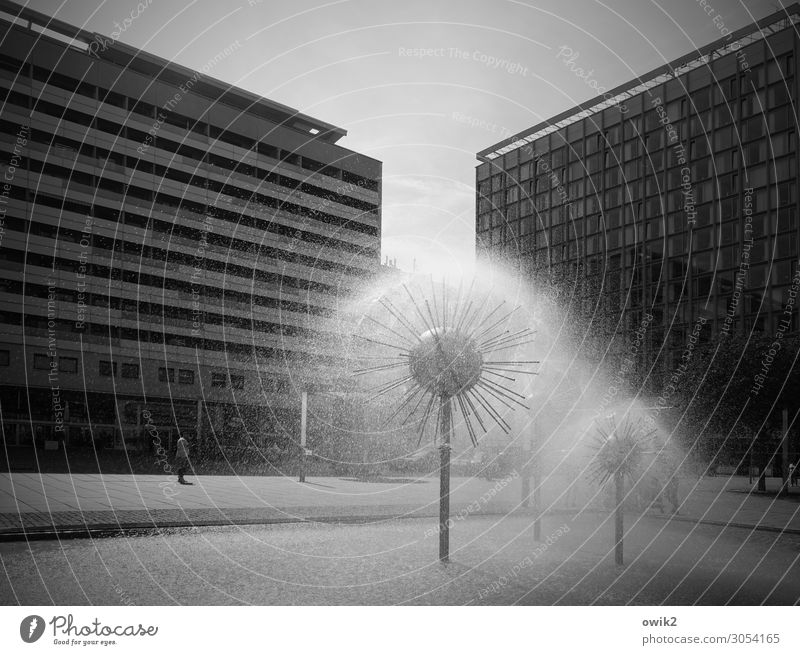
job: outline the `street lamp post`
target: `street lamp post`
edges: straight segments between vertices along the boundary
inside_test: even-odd
[[[787,495],[790,493],[789,489],[791,482],[789,471],[789,438],[788,415],[788,409],[783,407],[782,414],[782,484],[781,495]]]
[[[299,482],[304,483],[306,475],[306,444],[307,422],[307,391],[303,390],[301,393],[301,412],[300,435],[300,447],[301,451],[300,456],[300,463]]]

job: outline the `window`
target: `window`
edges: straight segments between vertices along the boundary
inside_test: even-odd
[[[77,373],[77,358],[69,357],[59,357],[59,371],[67,373]]]
[[[796,188],[794,182],[787,182],[779,185],[778,190],[778,201],[781,206],[790,204],[796,202]]]
[[[716,150],[727,149],[733,145],[733,136],[732,127],[728,126],[717,130],[714,136],[714,145]]]
[[[126,109],[126,100],[125,96],[119,94],[111,91],[109,91],[103,99],[102,102],[112,105],[119,108]]]
[[[770,112],[768,119],[768,125],[770,132],[779,131],[786,129],[792,125],[789,109],[788,105],[787,107],[780,108]]]
[[[791,97],[790,93],[787,89],[787,84],[781,83],[770,87],[767,97],[767,104],[770,108],[790,101]]]
[[[49,363],[49,356],[42,354],[34,354],[33,365],[34,369],[44,370],[48,370],[50,368]]]
[[[772,270],[772,281],[773,285],[786,285],[791,282],[792,274],[792,261],[783,261],[775,264]]]
[[[194,384],[194,371],[186,369],[179,369],[179,375],[178,379],[180,384]]]
[[[784,234],[779,237],[776,241],[776,256],[781,257],[796,256],[797,252],[797,243],[792,235]]]
[[[10,366],[10,352],[7,350],[0,350],[0,366]]]
[[[771,136],[770,141],[776,157],[794,152],[795,144],[794,146],[795,134],[794,130],[787,133]]]
[[[720,240],[722,244],[728,244],[738,242],[738,223],[734,222],[730,222],[726,223],[723,223],[721,227],[721,238]]]
[[[754,240],[750,252],[750,262],[759,262],[768,261],[771,253],[770,244],[770,239],[767,237]]]
[[[670,256],[683,254],[685,252],[683,235],[670,236],[668,242],[668,253]]]
[[[690,141],[690,159],[698,158],[707,155],[709,151],[709,144],[707,139],[701,139],[703,138]]]
[[[101,360],[99,363],[99,374],[102,376],[107,376],[116,377],[117,367],[116,362]]]
[[[763,117],[759,115],[760,116],[755,116],[743,124],[743,129],[742,131],[744,140],[748,140],[764,136],[764,122]]]
[[[159,367],[158,372],[158,378],[160,382],[175,382],[175,369],[171,368]]]
[[[216,373],[212,372],[211,377],[211,387],[227,387],[227,376],[223,373]]]
[[[736,265],[737,257],[737,249],[734,245],[719,249],[718,267],[723,269],[732,267]]]
[[[231,374],[230,379],[232,388],[237,389],[244,389],[244,375],[237,375]]]
[[[760,287],[765,285],[766,279],[767,265],[760,265],[758,266],[754,266],[749,269],[749,282],[751,287]]]
[[[697,297],[706,297],[711,293],[712,285],[711,286],[712,278],[711,274],[698,277],[694,281],[694,295]]]
[[[139,364],[135,363],[123,363],[121,370],[122,377],[125,378],[138,379],[140,376],[140,369]]]

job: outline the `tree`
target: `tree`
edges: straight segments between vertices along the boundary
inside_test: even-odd
[[[791,416],[797,411],[800,397],[800,371],[795,364],[795,357],[800,347],[800,335],[781,337],[759,333],[751,336],[732,334],[699,346],[687,363],[680,390],[674,399],[679,411],[686,413],[686,424],[690,431],[699,435],[688,446],[701,454],[718,460],[727,456],[738,466],[749,458],[758,466],[761,487],[765,469],[775,458],[778,447],[781,410],[788,408]],[[744,449],[737,444],[748,443]],[[714,435],[722,435],[716,441]]]

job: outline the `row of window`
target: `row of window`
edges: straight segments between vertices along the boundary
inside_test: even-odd
[[[482,197],[478,204],[478,230],[487,229],[489,220],[494,226],[536,214],[542,223],[550,219],[554,224],[595,214],[614,215],[624,211],[627,222],[632,223],[646,215],[651,218],[664,214],[682,213],[685,197],[680,185],[670,185],[671,189],[659,188],[647,198],[641,200],[641,187],[639,181],[584,197],[582,194],[570,196],[561,189],[552,193],[540,194],[535,197],[505,205],[491,205]],[[691,190],[693,204],[702,215],[697,217],[698,222],[705,220],[706,224],[711,222],[717,205],[723,217],[737,214],[741,186],[755,188],[754,195],[758,195],[759,205],[752,211],[765,211],[768,205],[767,188],[767,167],[763,165],[739,173],[733,172],[704,181],[692,177]],[[795,157],[773,163],[769,192],[774,200],[773,205],[781,211],[797,200],[797,190]],[[685,215],[680,229],[686,228]]]
[[[80,300],[88,307],[92,306],[107,309],[118,310],[135,315],[121,317],[158,325],[162,324],[193,329],[208,325],[221,325],[253,331],[262,334],[280,334],[293,337],[319,338],[320,332],[282,322],[275,322],[253,319],[252,307],[248,306],[246,316],[238,316],[232,313],[201,312],[196,308],[183,307],[172,304],[152,303],[106,295],[106,293],[80,293],[74,289],[66,289],[58,286],[52,287],[19,281],[0,279],[0,292],[45,299],[53,295],[56,300],[72,306]],[[202,295],[193,297],[194,303],[203,300]]]
[[[532,247],[540,248],[572,241],[592,240],[596,247],[612,250],[625,244],[629,246],[648,241],[648,247],[653,248],[665,240],[664,225],[669,224],[667,231],[670,248],[680,250],[688,245],[690,238],[694,251],[739,243],[742,232],[739,217],[701,227],[693,226],[690,234],[681,225],[673,229],[672,220],[651,219],[638,225],[628,225],[623,229],[591,216],[587,221],[555,224],[549,227],[532,218],[497,225],[493,228],[480,226],[476,236],[490,245],[497,245],[506,241],[517,242],[523,240]],[[776,239],[778,250],[785,251],[787,256],[794,253],[794,237],[798,224],[796,209],[792,206],[791,211],[754,216],[746,237],[758,238],[773,235]],[[684,216],[677,215],[676,221],[686,220]]]
[[[606,283],[616,287],[634,284],[647,273],[649,280],[681,279],[692,273],[695,277],[714,271],[718,281],[731,280],[742,261],[744,250],[740,244],[702,251],[692,250],[691,256],[687,256],[688,245],[684,242],[678,248],[671,239],[669,248],[629,247],[624,252],[608,253],[605,258],[596,256],[598,249],[596,241],[587,240],[583,248],[578,240],[563,245],[549,244],[537,239],[533,245],[527,236],[520,241],[520,250],[534,261],[556,264],[568,261],[573,268],[580,267],[586,274],[597,275],[602,269],[606,278]],[[796,234],[781,236],[773,241],[768,237],[759,238],[747,243],[748,287],[766,286],[770,278],[773,286],[789,285],[796,269],[795,261],[798,251]],[[508,243],[500,243],[494,249],[479,240],[478,245],[483,252],[504,251],[512,257],[521,253],[508,250]],[[624,271],[625,281],[620,282],[619,271]]]
[[[139,328],[123,328],[105,323],[84,323],[80,329],[73,320],[55,319],[55,328],[63,338],[75,342],[82,340],[87,343],[105,344],[111,341],[126,340],[205,350],[213,352],[225,352],[234,359],[248,359],[254,356],[277,363],[283,364],[288,360],[306,361],[309,356],[306,352],[291,350],[285,347],[254,346],[250,337],[246,342],[226,341],[173,333],[162,330],[147,330]],[[0,326],[5,325],[15,326],[22,329],[27,336],[45,336],[53,320],[43,316],[0,310]],[[344,363],[341,356],[331,355],[314,355],[314,364],[334,366],[340,366]],[[11,331],[19,334],[19,329]]]
[[[372,190],[377,191],[378,181],[363,177],[332,165],[327,165],[308,157],[284,150],[261,141],[256,141],[250,138],[199,120],[195,120],[171,110],[163,113],[165,123],[248,150],[252,150],[262,155],[303,168],[313,173],[318,173]],[[35,80],[58,87],[73,93],[153,119],[158,116],[157,108],[136,98],[123,95],[114,91],[92,85],[86,82],[4,55],[0,55],[0,68],[15,75],[28,76]],[[161,76],[169,75],[170,71],[162,70]]]
[[[665,234],[687,238],[689,230],[701,249],[717,242],[712,236],[715,229],[722,245],[739,241],[741,219],[737,211],[737,198],[732,198],[733,202],[723,202],[697,206],[694,225],[688,225],[686,213],[680,211],[671,213],[664,218],[658,206],[645,205],[646,213],[641,202],[634,208],[626,207],[624,213],[614,209],[588,216],[580,220],[563,220],[563,216],[554,211],[525,216],[518,220],[505,219],[501,213],[485,214],[478,217],[476,232],[480,238],[491,239],[492,244],[507,239],[512,240],[532,233],[549,233],[565,240],[598,234],[613,240],[617,238],[624,218],[626,243],[631,244],[644,240],[662,239]],[[756,237],[768,234],[777,234],[796,230],[798,225],[797,207],[794,203],[797,185],[793,182],[777,190],[779,197],[786,201],[778,211],[766,212],[760,199],[756,205],[756,198],[765,199],[766,193],[756,192],[751,197],[751,229]],[[486,234],[491,230],[493,235]]]
[[[162,269],[173,269],[174,264],[222,274],[227,277],[241,277],[249,283],[255,281],[280,287],[334,293],[339,289],[339,284],[313,280],[262,270],[259,265],[288,261],[304,265],[314,270],[327,271],[335,270],[348,276],[359,277],[365,274],[364,270],[308,256],[281,253],[268,246],[251,245],[249,254],[220,253],[216,247],[206,249],[202,258],[197,256],[197,243],[194,244],[194,252],[183,252],[175,248],[181,237],[170,238],[169,246],[163,248],[143,245],[138,241],[128,241],[100,235],[87,235],[78,230],[36,221],[30,221],[9,215],[5,221],[6,229],[52,239],[62,242],[81,244],[82,250],[91,248],[94,255],[130,262],[140,269],[147,265]],[[276,259],[272,254],[276,252],[282,255]],[[213,254],[224,259],[212,258],[208,254]]]
[[[577,159],[584,155],[584,136],[586,155],[599,151],[607,144],[614,146],[622,139],[640,138],[645,131],[663,131],[660,113],[654,109],[653,99],[662,98],[662,106],[672,125],[685,118],[696,124],[712,114],[712,104],[717,106],[714,112],[721,116],[726,113],[736,118],[737,110],[741,105],[741,117],[745,118],[764,108],[772,109],[778,105],[791,101],[794,89],[794,62],[792,53],[788,53],[762,66],[755,66],[745,73],[720,80],[709,76],[707,85],[687,93],[687,76],[672,80],[658,87],[626,99],[624,103],[628,111],[623,113],[616,108],[610,108],[582,120],[577,121],[537,140],[533,144],[509,152],[491,163],[478,168],[479,181],[487,178],[499,168],[508,169],[527,159],[532,159],[534,152],[539,156],[564,151],[556,155],[554,167],[567,162],[566,145]]]
[[[149,204],[160,202],[171,208],[188,207],[201,207],[197,203],[186,200],[183,195],[177,196],[161,191],[154,191],[152,187],[135,186],[112,179],[109,174],[115,171],[103,170],[100,176],[84,172],[72,167],[66,167],[29,157],[23,160],[20,165],[31,172],[66,180],[72,192],[81,191],[90,196],[102,195],[122,201],[135,204],[138,200]],[[289,213],[303,220],[310,220],[373,236],[378,235],[378,226],[358,222],[349,218],[324,212],[319,207],[327,207],[323,201],[316,207],[310,207],[256,192],[238,189],[229,185],[221,185],[220,192],[232,198],[238,198],[252,211],[271,214],[277,211]],[[240,223],[255,222],[259,219],[243,214],[237,214]],[[207,206],[203,205],[198,213],[202,214],[206,213]],[[212,214],[219,209],[214,203],[211,210]],[[363,218],[362,212],[358,217]]]
[[[288,300],[255,295],[258,286],[254,284],[253,293],[247,293],[228,288],[224,289],[209,285],[197,284],[173,278],[141,273],[116,267],[101,266],[97,264],[85,265],[85,270],[80,270],[78,260],[3,248],[0,252],[0,268],[6,268],[18,271],[26,266],[73,272],[80,272],[98,279],[107,285],[109,280],[117,280],[150,287],[160,290],[182,291],[190,295],[197,294],[203,298],[213,298],[240,303],[243,308],[248,308],[253,304],[266,308],[279,309],[302,314],[311,314],[325,316],[330,315],[330,309]]]
[[[691,321],[693,316],[725,317],[729,309],[745,315],[756,314],[778,317],[785,315],[796,328],[800,309],[790,307],[789,286],[774,287],[769,290],[759,289],[746,289],[734,301],[735,277],[733,272],[726,273],[726,279],[717,280],[716,289],[710,285],[710,278],[699,279],[699,284],[708,285],[703,293],[688,294],[690,287],[683,282],[661,285],[654,291],[647,287],[633,287],[611,290],[606,283],[601,287],[600,282],[572,276],[560,276],[551,272],[547,279],[563,286],[563,299],[577,304],[584,313],[617,316],[623,311],[626,315],[646,306],[654,318],[654,326],[675,320],[679,322]]]
[[[643,201],[634,202],[628,199],[624,207],[617,207],[606,192],[604,205],[597,196],[586,198],[586,219],[578,221],[571,220],[583,218],[584,197],[563,206],[550,208],[546,202],[537,207],[531,199],[505,207],[505,211],[479,212],[477,219],[477,232],[483,232],[489,229],[512,224],[519,218],[526,222],[535,221],[535,227],[540,229],[568,222],[580,231],[581,224],[589,225],[604,221],[606,228],[618,226],[623,215],[626,224],[634,224],[645,219],[661,221],[664,214],[671,225],[667,233],[684,232],[689,226],[683,205],[685,201],[681,190],[675,190],[663,196],[656,196]],[[743,180],[735,172],[719,178],[714,186],[710,181],[692,185],[695,225],[701,227],[739,215],[741,206],[740,189]],[[773,229],[787,229],[796,225],[795,209],[793,205],[797,200],[797,182],[792,180],[771,183],[769,187],[757,186],[750,197],[752,213],[763,212],[769,207],[771,197],[778,209],[769,216]],[[716,189],[728,195],[709,202]],[[744,177],[744,184],[750,186],[755,181],[755,175]],[[777,228],[774,223],[776,216],[778,220]],[[588,229],[587,234],[598,230]]]
[[[243,389],[245,385],[245,376],[237,374],[220,372],[211,372],[211,387],[229,387],[235,389]],[[58,373],[78,373],[78,359],[74,357],[58,356]],[[100,360],[98,364],[98,374],[103,377],[117,377],[118,371],[118,361]],[[140,367],[139,363],[123,362],[120,368],[122,378],[131,379],[140,379]],[[158,381],[165,383],[176,383],[176,369],[172,367],[158,367]],[[51,357],[45,354],[35,353],[33,357],[33,368],[39,370],[51,370]],[[185,385],[193,385],[195,381],[195,372],[190,369],[177,369],[177,383]],[[9,366],[9,350],[0,350],[0,366]]]
[[[663,153],[645,153],[644,160],[636,154],[625,154],[618,158],[606,153],[605,173],[601,172],[600,160],[590,158],[559,169],[545,169],[548,173],[534,177],[529,170],[537,166],[533,164],[508,171],[505,190],[499,174],[492,178],[492,189],[488,188],[489,179],[478,184],[478,211],[482,212],[536,196],[536,205],[550,206],[551,193],[553,205],[560,204],[570,198],[577,200],[586,195],[593,195],[621,184],[625,185],[624,194],[634,200],[644,195],[657,195],[670,188],[679,189],[684,182],[685,166],[678,161],[674,150],[669,150],[666,158]],[[796,131],[792,129],[780,133],[770,132],[769,144],[763,139],[734,149],[730,133],[724,139],[719,132],[712,148],[700,139],[689,142],[689,171],[691,182],[695,185],[707,178],[713,178],[723,186],[727,184],[725,174],[735,174],[741,167],[750,187],[766,184],[768,169],[773,171],[771,178],[780,181],[796,175],[795,163]],[[617,189],[619,201],[623,199],[622,191]],[[646,172],[643,188],[641,177]],[[714,153],[713,159],[708,155],[711,149]],[[721,195],[728,195],[724,188]]]
[[[268,170],[195,149],[184,145],[180,146],[182,160],[190,159],[195,167],[192,173],[188,173],[177,167],[178,162],[185,165],[185,161],[175,162],[174,168],[103,148],[38,129],[30,129],[29,142],[41,144],[49,149],[50,154],[68,158],[89,167],[97,167],[128,175],[135,172],[154,175],[161,179],[169,179],[204,190],[246,199],[252,197],[252,192],[241,186],[235,186],[237,181],[233,173],[255,179],[241,181],[246,184],[256,184],[268,190],[266,184],[273,184],[282,188],[277,191],[291,196],[302,193],[369,213],[377,211],[378,205],[333,191]],[[18,128],[18,124],[8,121],[0,121],[0,133],[13,134]],[[207,175],[209,171],[225,178],[225,182],[220,182]],[[199,164],[210,164],[213,170],[201,169]],[[310,199],[298,197],[308,203]],[[43,109],[49,107],[42,102]]]
[[[195,247],[204,235],[210,245],[250,252],[254,246],[253,242],[233,237],[223,233],[195,228],[181,223],[181,219],[202,224],[210,216],[230,224],[234,231],[246,227],[307,243],[317,248],[327,247],[335,251],[343,251],[361,254],[374,259],[377,253],[376,246],[364,246],[341,240],[331,235],[322,235],[303,229],[298,225],[286,226],[272,220],[264,220],[222,209],[213,205],[200,205],[182,199],[180,206],[167,205],[156,201],[152,206],[152,214],[162,213],[175,219],[167,221],[138,213],[142,210],[128,206],[125,210],[112,209],[100,204],[86,204],[13,185],[9,194],[11,198],[29,203],[33,209],[37,204],[57,210],[67,218],[71,212],[83,218],[88,216],[152,231],[169,237],[179,243],[186,243]],[[292,244],[287,244],[284,249],[271,251],[271,256],[288,261],[306,261],[300,253],[294,254],[286,251]],[[18,225],[13,229],[22,229]],[[120,200],[117,195],[113,200]]]
[[[611,260],[619,254],[621,233],[616,231],[600,236],[589,236],[584,239],[572,238],[565,242],[558,233],[547,239],[544,232],[507,239],[499,237],[493,232],[478,236],[478,248],[486,252],[501,251],[512,256],[516,254],[530,254],[545,259],[551,256],[558,261],[575,259],[580,257],[606,254]],[[796,234],[784,234],[773,240],[768,237],[758,238],[749,243],[748,260],[751,265],[797,256],[798,244]],[[713,244],[700,242],[692,244],[692,259],[697,270],[727,269],[737,266],[742,252],[741,245],[729,245],[714,249]],[[658,253],[659,259],[663,254],[669,257],[682,256],[689,250],[689,241],[679,235],[663,240],[648,243],[647,253]],[[785,277],[781,272],[775,282]],[[639,247],[628,241],[628,247]]]

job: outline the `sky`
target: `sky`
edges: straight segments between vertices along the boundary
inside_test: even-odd
[[[238,43],[232,54],[215,65],[210,75],[349,130],[339,144],[383,161],[383,254],[404,270],[450,275],[468,272],[474,261],[476,152],[597,95],[597,87],[613,88],[781,8],[779,0],[526,0],[268,0],[168,2],[164,0],[108,0],[104,2],[33,0],[26,6],[108,37],[122,26],[120,41],[198,70],[226,48]],[[578,67],[586,71],[585,80],[572,71]]]

